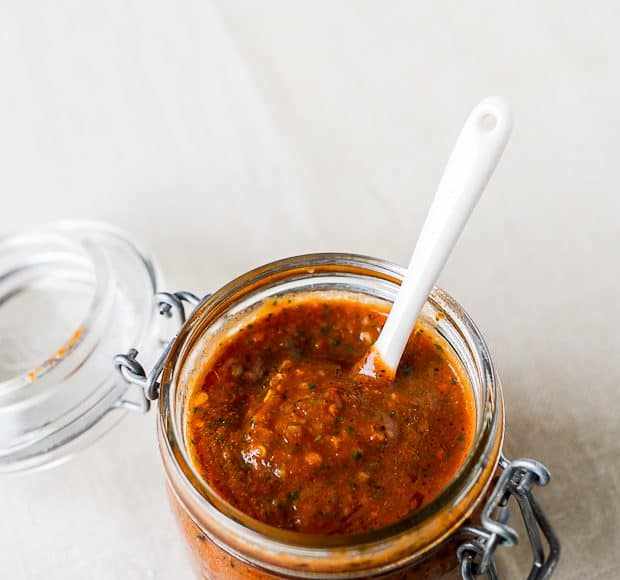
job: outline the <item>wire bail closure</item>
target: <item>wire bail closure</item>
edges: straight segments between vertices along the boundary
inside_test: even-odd
[[[546,580],[550,578],[560,558],[560,544],[546,516],[534,497],[532,490],[534,486],[546,486],[550,480],[550,472],[543,464],[532,459],[524,458],[511,461],[502,456],[499,462],[503,471],[481,514],[481,527],[465,526],[457,532],[473,537],[458,546],[457,554],[461,567],[461,574],[464,580],[473,580],[477,577],[485,576],[491,580],[496,580],[498,576],[494,560],[494,552],[500,546],[512,547],[517,545],[519,541],[518,533],[507,524],[511,514],[508,504],[511,497],[515,498],[519,506],[526,528],[533,556],[533,563],[528,576],[528,580]],[[548,551],[545,557],[545,550],[541,537],[541,531],[548,545]]]
[[[165,346],[161,354],[151,370],[147,374],[143,366],[137,359],[139,352],[133,347],[125,354],[119,354],[114,357],[114,365],[124,382],[139,387],[140,396],[137,401],[126,399],[118,400],[115,406],[142,413],[148,412],[152,401],[156,400],[159,396],[160,383],[159,378],[162,372],[165,361],[176,336],[175,335]],[[201,301],[199,297],[189,291],[181,291],[176,293],[162,292],[156,294],[156,304],[160,315],[166,318],[176,318],[179,330],[187,319],[186,303],[194,307]]]

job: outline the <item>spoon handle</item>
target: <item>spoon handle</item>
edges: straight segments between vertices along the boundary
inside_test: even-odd
[[[395,372],[418,315],[473,209],[489,180],[501,156],[511,132],[512,117],[508,104],[501,97],[488,97],[476,106],[467,119],[450,156],[412,256],[405,278],[384,327],[374,347],[375,352],[390,371]]]

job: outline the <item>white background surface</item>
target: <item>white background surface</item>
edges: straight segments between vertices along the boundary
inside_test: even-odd
[[[99,218],[124,228],[153,249],[172,288],[206,292],[247,269],[277,257],[318,250],[349,250],[406,262],[445,159],[468,110],[486,94],[505,94],[513,104],[517,123],[507,153],[441,278],[441,284],[465,306],[486,334],[503,377],[508,413],[507,452],[538,457],[551,467],[555,481],[540,496],[563,541],[564,554],[557,578],[613,578],[620,567],[620,469],[619,216],[620,11],[616,2],[309,2],[170,1],[44,2],[2,0],[0,10],[0,229],[5,233],[61,217]],[[152,417],[132,418],[72,462],[50,472],[0,480],[0,577],[10,579],[190,578],[164,495]],[[514,559],[507,560],[511,578],[517,577]]]

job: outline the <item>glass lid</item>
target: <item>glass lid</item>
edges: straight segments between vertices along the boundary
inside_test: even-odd
[[[64,459],[105,432],[123,416],[125,409],[132,408],[127,384],[120,380],[113,366],[114,355],[136,345],[142,359],[148,362],[157,356],[162,345],[154,302],[161,280],[155,265],[126,235],[108,226],[93,222],[63,222],[0,239],[0,473],[48,466]]]

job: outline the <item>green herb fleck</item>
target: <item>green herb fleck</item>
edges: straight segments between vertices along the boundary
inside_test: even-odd
[[[352,457],[355,461],[359,461],[363,457],[363,453],[361,451],[357,450],[356,450],[352,452]]]

